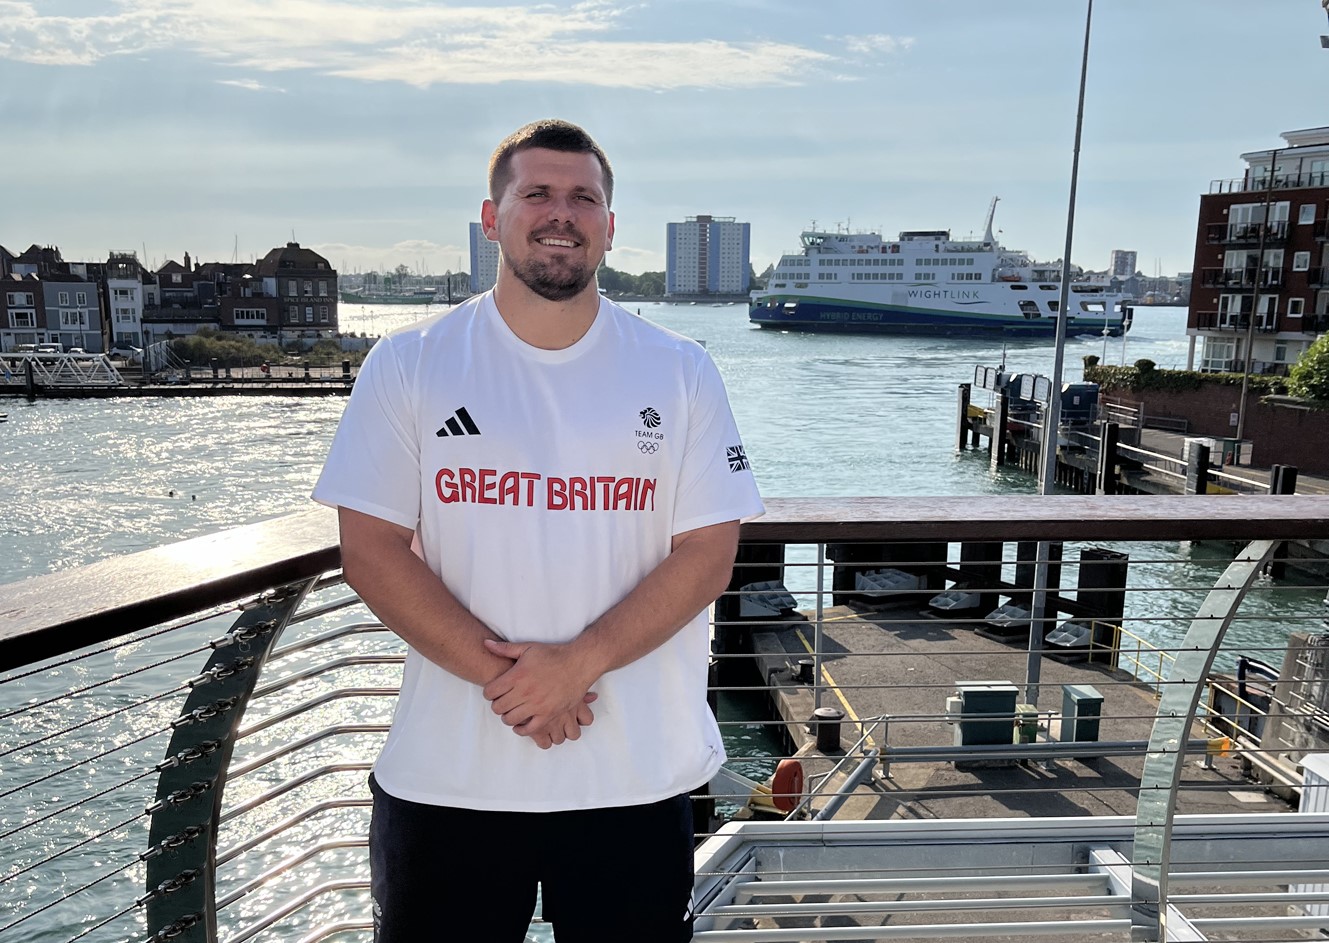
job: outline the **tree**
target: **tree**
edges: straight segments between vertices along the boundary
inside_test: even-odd
[[[1320,336],[1290,369],[1288,387],[1293,395],[1304,398],[1318,400],[1329,400],[1329,333]]]

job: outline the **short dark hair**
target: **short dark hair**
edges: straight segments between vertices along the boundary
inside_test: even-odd
[[[510,165],[513,155],[522,150],[537,148],[573,153],[592,153],[601,165],[607,205],[613,201],[613,172],[609,161],[602,149],[583,128],[561,119],[542,119],[523,126],[503,140],[492,154],[488,168],[488,187],[491,200],[496,202],[510,180]]]

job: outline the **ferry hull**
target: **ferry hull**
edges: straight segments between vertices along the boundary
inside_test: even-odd
[[[751,306],[749,316],[751,322],[763,328],[830,333],[919,335],[966,337],[1053,337],[1056,333],[1056,320],[1051,317],[1026,318],[1021,315],[996,314],[978,310],[949,310],[866,303],[843,300],[777,298],[765,299]],[[1073,316],[1067,326],[1068,336],[1088,334],[1102,335],[1106,324],[1109,337],[1123,334],[1123,319],[1119,314],[1106,317]]]

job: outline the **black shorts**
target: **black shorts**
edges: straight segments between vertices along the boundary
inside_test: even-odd
[[[370,776],[374,800],[370,834],[371,880],[374,901],[375,943],[443,943],[450,940],[522,943],[530,923],[540,885],[543,918],[551,924],[557,943],[675,943],[692,939],[693,829],[691,802],[686,794],[646,805],[543,813],[491,812],[413,803],[387,794]]]

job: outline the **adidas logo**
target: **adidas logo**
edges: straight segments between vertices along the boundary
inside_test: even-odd
[[[465,408],[465,406],[457,409],[454,416],[446,420],[445,424],[436,433],[437,437],[473,435],[481,435],[480,431]]]

